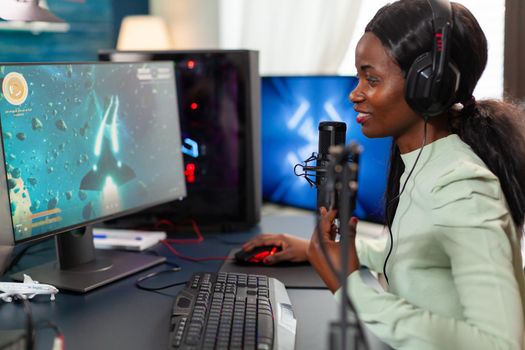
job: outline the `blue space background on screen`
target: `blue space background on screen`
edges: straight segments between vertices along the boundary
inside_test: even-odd
[[[1,126],[15,239],[19,240],[79,225],[133,209],[173,199],[185,194],[182,160],[173,68],[171,63],[123,64],[25,65],[0,67],[0,76],[4,81],[12,79],[12,93],[25,88],[27,96],[21,105],[8,100],[9,86],[3,85],[0,103]]]
[[[308,209],[316,209],[316,189],[311,187],[305,179],[294,174],[294,165],[302,162],[318,150],[318,125],[320,121],[341,121],[347,124],[346,142],[355,141],[362,146],[358,179],[359,184],[355,216],[363,220],[383,222],[384,195],[391,142],[391,138],[370,139],[362,134],[361,127],[356,121],[357,114],[348,98],[350,93],[358,83],[357,78],[352,76],[268,76],[262,78],[262,162],[263,198],[268,201]]]

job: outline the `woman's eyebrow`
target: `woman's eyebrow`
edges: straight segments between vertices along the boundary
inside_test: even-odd
[[[365,71],[369,69],[375,68],[372,65],[368,64],[364,64],[360,66],[360,70]]]

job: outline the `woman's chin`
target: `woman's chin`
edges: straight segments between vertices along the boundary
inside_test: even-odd
[[[389,136],[382,130],[378,130],[368,125],[364,124],[362,124],[361,129],[363,134],[368,138],[381,138]]]

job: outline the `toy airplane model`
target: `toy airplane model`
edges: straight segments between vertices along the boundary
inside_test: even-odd
[[[6,302],[11,302],[14,296],[20,296],[25,299],[32,299],[36,295],[50,295],[50,300],[55,300],[55,294],[58,293],[58,289],[52,285],[46,284],[41,284],[37,281],[35,281],[29,276],[24,274],[24,280],[22,283],[18,282],[0,282],[0,299]]]

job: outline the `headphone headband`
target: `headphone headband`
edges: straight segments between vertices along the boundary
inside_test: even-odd
[[[441,85],[446,63],[449,59],[449,46],[451,32],[453,23],[452,22],[452,13],[450,3],[448,0],[428,0],[430,6],[433,14],[434,41],[433,48],[433,70],[435,74],[434,80],[438,86]]]
[[[435,32],[441,32],[444,27],[448,24],[452,25],[452,12],[450,2],[447,0],[428,0],[430,6],[433,14],[433,23]]]

